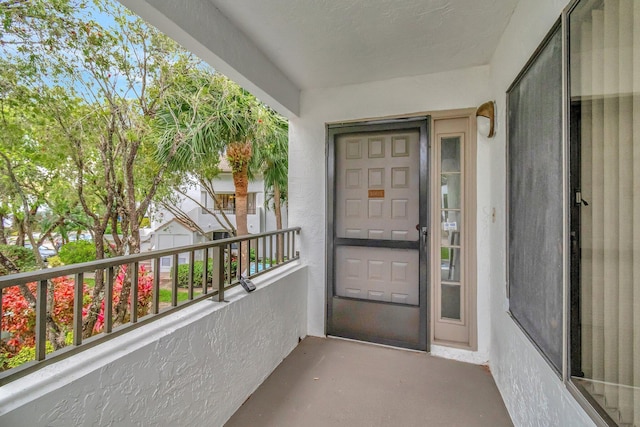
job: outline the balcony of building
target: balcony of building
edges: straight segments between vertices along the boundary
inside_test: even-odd
[[[94,423],[116,425],[306,425],[442,425],[511,426],[511,421],[488,367],[444,359],[421,352],[338,339],[307,337],[308,269],[295,249],[299,228],[244,238],[225,239],[215,242],[3,277],[0,286],[6,289],[25,283],[36,283],[36,360],[2,373],[0,392],[0,424],[5,425],[82,425]],[[113,284],[122,267],[151,269],[151,313],[117,324],[108,301],[103,332],[83,340],[80,321],[73,321],[73,344],[51,354],[44,351],[47,341],[46,315],[47,281],[57,276],[73,280],[75,292],[81,293],[83,278],[102,273],[106,281],[105,292],[114,295]],[[163,257],[187,256],[189,268],[200,255],[216,263],[210,277],[190,273],[187,301],[161,304],[156,296],[164,288],[178,295],[177,273],[167,278],[153,272]],[[242,247],[240,240],[252,244],[259,256],[249,265],[257,290],[248,293],[230,273],[226,257],[233,252],[232,246]],[[280,233],[284,236],[284,262],[278,265],[263,264],[263,257],[269,257]],[[82,313],[82,297],[75,302],[74,313]],[[142,296],[133,293],[131,307],[137,307]]]
[[[200,293],[181,309],[164,312],[153,302],[160,317],[122,332],[114,328],[109,339],[88,341],[83,349],[47,361],[41,309],[36,363],[0,388],[0,424],[13,425],[224,425],[270,424],[420,425],[513,424],[519,426],[640,426],[640,281],[634,279],[640,268],[638,189],[640,117],[638,59],[640,3],[629,0],[369,1],[334,2],[194,0],[190,2],[121,0],[124,4],[289,119],[289,224],[302,229],[290,243],[289,262],[255,277],[256,292],[248,293],[220,278],[210,294]],[[416,352],[337,341],[326,336],[338,336],[420,350]],[[177,253],[164,251],[151,257],[173,256],[178,265]],[[32,276],[42,289],[48,277]],[[480,132],[484,117],[492,123]]]

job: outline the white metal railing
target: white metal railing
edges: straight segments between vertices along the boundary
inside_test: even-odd
[[[35,315],[35,353],[34,360],[0,373],[0,385],[25,375],[43,366],[98,344],[189,305],[207,298],[223,303],[225,290],[238,286],[241,271],[248,277],[256,276],[300,258],[295,243],[295,235],[300,233],[300,227],[277,231],[212,241],[195,245],[118,257],[30,272],[0,276],[0,319],[16,313],[2,313],[2,300],[5,290],[14,287],[35,286],[35,301],[32,305]],[[47,355],[47,328],[51,326],[52,318],[53,278],[73,278],[73,319],[68,332],[72,334],[72,343]],[[93,323],[87,334],[87,308],[85,302],[86,292],[85,279],[90,276],[102,285],[95,294],[99,294],[102,301],[102,331],[94,334]],[[146,263],[152,264],[152,284],[149,304],[140,317],[139,278],[140,267]],[[121,313],[115,313],[114,298],[114,282],[128,283],[128,293],[122,292],[116,297],[128,299],[126,303],[120,304]],[[161,276],[161,258],[172,257],[172,269],[166,278]],[[179,255],[189,255],[186,267],[187,279],[179,278]],[[161,280],[171,292],[170,302],[161,304]],[[178,302],[179,280],[186,283],[186,300]],[[202,262],[202,273],[199,278],[194,271],[197,262]],[[247,254],[243,265],[242,252]],[[3,339],[7,339],[7,330],[3,334]],[[129,313],[122,315],[123,310]]]

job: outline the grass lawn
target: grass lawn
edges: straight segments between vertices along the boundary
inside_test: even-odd
[[[171,302],[171,298],[172,292],[170,289],[160,289],[160,298],[159,298],[161,303],[169,303]],[[178,291],[178,302],[185,301],[188,299],[188,291]]]
[[[171,296],[172,292],[170,289],[166,289],[160,288],[160,303],[171,303]],[[188,291],[178,291],[178,302],[185,301],[188,299]],[[84,284],[90,289],[95,286],[95,279],[89,278],[84,279]],[[200,292],[195,292],[193,296],[198,296]]]

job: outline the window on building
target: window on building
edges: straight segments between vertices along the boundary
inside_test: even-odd
[[[214,212],[223,212],[226,214],[235,215],[236,211],[236,199],[235,194],[217,194],[218,204],[215,208]],[[247,214],[256,214],[256,193],[247,193]],[[210,199],[208,199],[210,203],[207,207],[213,208],[213,204]]]
[[[201,191],[201,200],[200,202],[202,206],[201,209],[201,213],[203,214],[207,214],[210,207],[211,206],[210,199],[207,192],[205,191]]]
[[[571,161],[571,310],[570,347],[572,380],[599,408],[604,417],[621,425],[640,426],[640,2],[631,0],[582,0],[568,12],[569,86]]]
[[[563,138],[562,101],[563,97],[562,78],[562,31],[558,22],[510,88],[507,95],[508,105],[508,190],[507,194],[508,212],[508,277],[510,314],[541,352],[559,375],[563,368],[563,244],[564,238],[563,193]]]
[[[455,114],[450,116],[443,112],[443,117],[435,117],[433,121],[432,156],[432,181],[440,183],[440,189],[432,193],[432,230],[440,230],[432,243],[432,253],[439,268],[432,271],[432,317],[431,328],[432,343],[471,349],[477,349],[476,309],[476,278],[475,274],[476,254],[475,226],[476,222],[475,211],[476,204],[475,183],[476,152],[475,129],[471,128],[475,120],[475,109],[472,116]]]

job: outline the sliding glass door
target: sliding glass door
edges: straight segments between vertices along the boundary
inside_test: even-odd
[[[572,228],[573,247],[572,292],[572,373],[574,381],[616,424],[640,426],[640,1],[626,0],[582,1],[569,13],[570,133],[572,143],[573,201]]]

